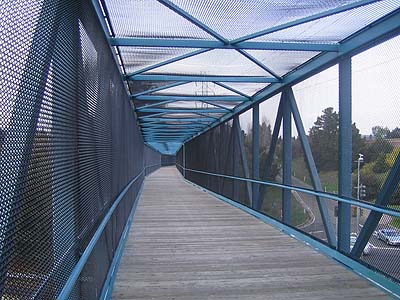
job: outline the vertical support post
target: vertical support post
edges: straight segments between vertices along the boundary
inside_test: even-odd
[[[236,136],[238,140],[239,147],[241,158],[241,159],[244,175],[246,178],[250,178],[250,174],[248,166],[248,162],[247,160],[246,153],[242,137],[242,132],[241,128],[240,123],[241,122],[237,121],[236,132]],[[246,182],[246,187],[248,196],[250,203],[251,207],[252,205],[252,186],[250,182]]]
[[[278,138],[282,121],[283,107],[282,106],[283,100],[282,102],[283,95],[281,95],[280,103],[278,109],[277,115],[275,120],[274,127],[272,135],[271,142],[265,166],[265,168],[264,177],[267,181],[270,174],[270,172],[274,158],[274,156],[278,140]],[[264,195],[265,192],[266,194],[266,186],[262,185],[260,189],[260,193],[261,197],[259,199],[259,207],[256,207],[257,210],[261,210],[263,205]]]
[[[185,142],[183,145],[183,168],[184,166],[183,171],[183,177],[186,178],[186,157]]]
[[[252,140],[252,176],[254,180],[259,180],[259,155],[260,151],[259,150],[260,146],[259,139],[260,141],[259,132],[259,104],[257,104],[253,107],[253,111],[252,120],[253,124],[252,135],[253,133]],[[260,203],[259,196],[260,198],[259,188],[259,184],[253,183],[252,186],[252,208],[258,210],[260,209]]]
[[[233,166],[233,176],[240,177],[238,173],[239,169],[239,158],[238,139],[238,135],[237,133],[239,129],[239,121],[237,116],[235,116],[233,120],[233,130],[232,134],[233,142],[233,162],[232,160]],[[233,198],[235,201],[239,201],[239,186],[240,182],[235,180],[232,180]]]
[[[351,197],[352,193],[352,142],[352,110],[351,92],[352,88],[351,83],[351,57],[343,59],[339,64],[339,195],[342,197]],[[340,202],[338,204],[338,250],[348,253],[350,249],[351,209],[351,205]]]
[[[292,139],[291,126],[292,124],[291,119],[291,115],[290,102],[288,101],[287,92],[288,91],[284,90],[282,99],[283,103],[283,184],[287,185],[291,185],[292,181],[291,179],[292,173]],[[285,188],[282,192],[282,222],[291,225],[291,191]]]

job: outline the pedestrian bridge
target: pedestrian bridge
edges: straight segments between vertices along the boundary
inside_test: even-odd
[[[222,299],[400,299],[400,116],[399,70],[400,66],[400,0],[332,0],[328,1],[228,0],[0,0],[0,300]]]

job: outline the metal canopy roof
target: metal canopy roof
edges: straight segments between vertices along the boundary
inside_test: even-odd
[[[266,0],[93,0],[104,30],[109,37],[110,46],[114,49],[117,62],[120,66],[136,111],[145,142],[162,153],[175,153],[182,143],[207,130],[277,93],[285,86],[302,80],[335,63],[344,55],[351,55],[399,33],[400,27],[400,0],[363,0],[359,1],[343,0],[316,1],[312,0],[288,1]]]

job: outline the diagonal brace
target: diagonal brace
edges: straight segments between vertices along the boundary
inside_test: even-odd
[[[317,170],[316,166],[307,137],[305,131],[301,117],[295,99],[292,88],[287,88],[287,100],[289,101],[291,108],[293,117],[297,130],[310,174],[314,190],[323,191],[320,179]],[[325,200],[321,199],[320,197],[316,197],[320,213],[323,223],[328,242],[332,246],[336,245],[336,240],[334,227],[331,221],[329,216],[329,212]]]

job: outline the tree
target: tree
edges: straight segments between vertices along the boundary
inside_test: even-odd
[[[272,138],[272,133],[271,126],[268,121],[264,116],[262,119],[262,120],[259,131],[260,135],[260,148],[261,150],[269,148]]]
[[[374,137],[379,138],[386,138],[390,131],[388,127],[383,127],[378,125],[373,127],[372,128],[372,133]]]
[[[365,185],[366,187],[366,195],[365,200],[369,201],[373,201],[376,199],[377,195],[382,183],[382,176],[378,174],[377,174],[373,171],[374,163],[367,163],[361,168],[360,172],[361,184]],[[357,186],[357,176],[356,172],[354,173],[353,174],[353,186]],[[356,195],[356,189],[354,189],[354,198]]]
[[[332,107],[329,107],[323,110],[323,115],[319,116],[310,131],[310,144],[317,167],[321,171],[332,171],[338,169],[338,146],[339,124],[339,115],[334,111]],[[353,161],[356,161],[359,153],[364,153],[367,146],[365,140],[361,135],[354,122],[352,125],[352,151]],[[352,167],[355,168],[356,164]]]
[[[378,157],[376,161],[374,163],[373,167],[373,171],[376,173],[383,173],[387,172],[390,168],[386,161],[386,155],[382,153],[378,156]]]
[[[398,127],[396,127],[396,128],[392,130],[392,131],[387,134],[387,138],[400,138],[400,128]]]
[[[366,162],[372,162],[378,159],[379,154],[387,154],[393,151],[393,146],[386,139],[379,137],[377,139],[368,146],[366,148],[362,153],[364,154],[364,158]]]
[[[310,130],[310,143],[314,158],[318,169],[326,171],[331,170],[337,170],[338,162],[338,133],[339,115],[334,111],[332,107],[328,107],[322,111],[324,113],[320,116],[318,116],[316,121],[313,126]]]

